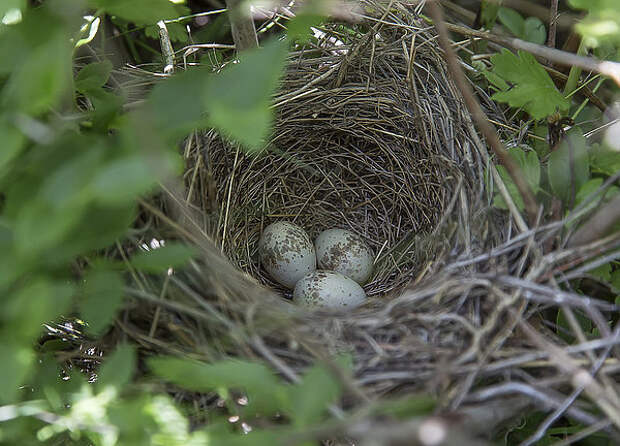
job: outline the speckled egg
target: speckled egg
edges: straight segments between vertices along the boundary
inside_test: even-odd
[[[338,272],[354,280],[360,284],[364,284],[371,276],[373,269],[373,255],[369,246],[356,234],[350,231],[342,229],[330,229],[320,233],[315,242],[318,268]]]
[[[340,273],[331,271],[318,270],[304,276],[295,286],[293,294],[293,302],[310,307],[321,307],[339,309],[349,309],[354,308],[364,303],[367,297],[362,287],[356,282]]]
[[[277,282],[289,288],[293,288],[302,277],[316,269],[316,257],[314,247],[310,238],[303,228],[288,222],[282,221],[271,224],[265,228],[259,242],[259,255],[261,263],[268,274]]]

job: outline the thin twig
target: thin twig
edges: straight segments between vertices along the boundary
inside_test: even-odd
[[[510,175],[523,199],[530,224],[536,222],[538,211],[538,206],[531,189],[526,180],[520,168],[504,148],[493,125],[488,122],[488,118],[475,98],[471,87],[467,81],[449,40],[447,27],[443,19],[443,13],[439,4],[435,1],[430,1],[429,6],[430,13],[439,35],[439,42],[445,53],[449,70],[464,99],[466,105],[477,125],[498,158]]]
[[[550,14],[549,21],[549,26],[547,42],[547,46],[551,48],[555,48],[556,38],[557,23],[558,13],[558,0],[551,0]]]

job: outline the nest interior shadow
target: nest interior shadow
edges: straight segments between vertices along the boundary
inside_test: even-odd
[[[449,81],[431,34],[409,22],[405,27],[380,27],[348,45],[333,46],[333,39],[292,54],[278,97],[275,101],[277,118],[273,136],[261,154],[249,154],[212,131],[200,138],[194,152],[200,171],[199,185],[194,196],[195,203],[209,218],[207,231],[234,265],[266,285],[287,294],[261,270],[256,246],[263,228],[274,221],[287,220],[302,226],[313,239],[322,230],[333,228],[349,229],[362,236],[376,254],[375,271],[365,290],[369,296],[394,295],[419,273],[420,267],[429,255],[420,251],[420,239],[436,232],[459,185],[469,191],[477,175],[471,125],[462,114],[463,106]]]

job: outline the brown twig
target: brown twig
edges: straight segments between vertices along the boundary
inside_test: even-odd
[[[547,46],[551,48],[555,48],[558,13],[558,0],[551,0],[551,3],[549,19],[549,26],[547,42]]]
[[[448,30],[444,21],[441,6],[435,1],[430,1],[429,10],[439,36],[439,42],[445,53],[448,67],[457,86],[463,96],[467,108],[472,115],[477,125],[501,163],[509,173],[523,199],[527,215],[530,223],[534,223],[537,217],[538,207],[530,186],[528,185],[520,168],[504,148],[493,125],[489,122],[487,117],[474,96],[473,91],[464,74],[455,54],[448,36]]]
[[[583,245],[591,242],[605,235],[612,227],[620,222],[620,195],[600,209],[597,213],[593,215],[591,219],[579,229],[576,232],[569,241],[568,246],[573,247]]]
[[[445,26],[448,30],[459,34],[481,38],[493,42],[519,50],[527,51],[534,55],[548,60],[556,64],[566,66],[574,66],[610,77],[616,84],[620,86],[620,63],[605,60],[603,61],[589,57],[579,56],[575,54],[536,44],[515,38],[501,36],[487,32],[479,31],[463,26],[446,23]]]

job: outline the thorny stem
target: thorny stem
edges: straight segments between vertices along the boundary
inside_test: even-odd
[[[537,218],[538,206],[531,189],[526,180],[520,168],[504,148],[493,125],[489,122],[487,117],[474,96],[472,88],[467,81],[448,37],[448,30],[444,21],[441,6],[435,1],[431,1],[428,5],[431,16],[433,20],[439,36],[439,42],[446,56],[448,68],[465,101],[466,106],[491,148],[510,175],[523,199],[530,224],[534,224]]]

